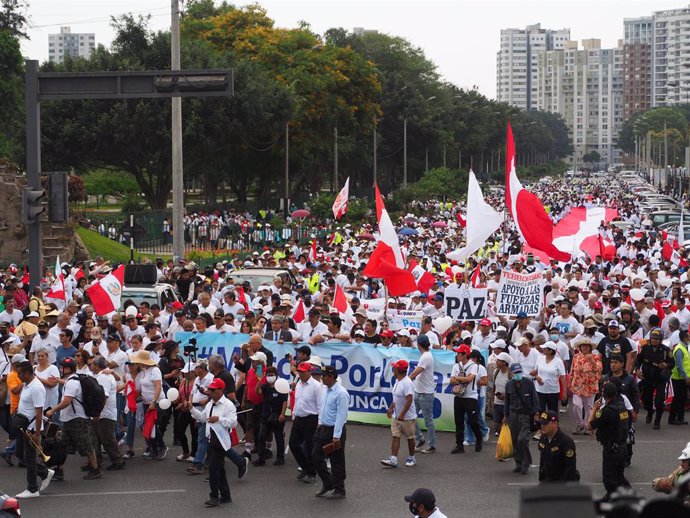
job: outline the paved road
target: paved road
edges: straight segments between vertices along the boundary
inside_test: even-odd
[[[438,454],[418,456],[418,465],[413,468],[385,469],[378,462],[388,454],[390,436],[388,428],[350,424],[348,428],[347,457],[347,499],[342,501],[326,501],[313,497],[319,486],[308,486],[295,480],[296,466],[290,456],[285,466],[252,468],[244,480],[236,481],[234,464],[226,462],[234,502],[215,509],[205,509],[202,505],[208,494],[208,486],[202,476],[189,476],[184,472],[187,465],[175,462],[176,448],[171,448],[169,457],[160,462],[143,460],[140,455],[143,442],[138,436],[135,442],[138,456],[130,460],[126,470],[113,473],[106,472],[101,480],[83,481],[78,470],[81,460],[70,456],[65,471],[65,481],[52,483],[40,498],[21,503],[24,516],[135,516],[226,516],[230,512],[241,517],[259,513],[264,516],[326,516],[333,518],[356,516],[399,517],[410,515],[401,497],[422,485],[435,491],[441,509],[450,517],[467,515],[459,509],[471,509],[474,516],[517,516],[520,488],[537,482],[536,468],[526,476],[510,473],[514,463],[500,463],[494,459],[494,443],[488,445],[483,452],[451,456],[448,452],[453,448],[454,436],[448,433],[439,434]],[[626,471],[627,477],[642,496],[652,497],[650,482],[653,477],[670,472],[676,465],[679,452],[690,439],[690,427],[665,427],[656,432],[644,423],[639,423],[633,466]],[[577,440],[578,465],[584,484],[590,484],[596,497],[602,495],[600,449],[592,437],[582,437]],[[0,488],[12,495],[25,488],[24,470],[0,465]],[[573,427],[567,417],[564,423],[566,432]],[[537,463],[536,443],[532,443],[532,451]]]

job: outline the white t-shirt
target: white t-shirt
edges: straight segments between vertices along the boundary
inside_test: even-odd
[[[36,413],[35,408],[39,407],[44,408],[45,404],[45,388],[38,378],[34,378],[32,382],[24,386],[21,392],[17,413],[22,414],[30,420],[34,419],[29,425],[29,430],[35,430],[35,419]]]
[[[106,341],[102,340],[96,344],[92,341],[87,342],[83,345],[82,349],[89,353],[90,356],[95,356],[94,351],[94,347],[100,355],[106,357],[107,353],[108,353]]]
[[[427,351],[420,355],[418,366],[424,369],[414,380],[414,388],[417,393],[430,394],[434,394],[436,385],[434,373],[434,360],[430,351]]]
[[[497,373],[494,382],[494,394],[498,393],[502,394],[505,398],[506,389],[506,385],[509,379],[508,376],[508,371],[504,373],[497,369]],[[505,405],[505,399],[501,400],[494,396],[494,405]]]
[[[144,404],[149,405],[153,401],[155,393],[154,381],[162,381],[162,375],[160,370],[156,365],[151,367],[142,369],[138,374],[135,381],[136,387],[142,398]],[[161,384],[161,391],[158,400],[163,399],[163,389]]]
[[[546,357],[541,354],[536,364],[537,375],[541,377],[543,384],[535,382],[535,387],[538,392],[544,394],[560,393],[559,380],[559,376],[565,375],[565,370],[563,362],[557,355],[548,363],[546,361]]]
[[[478,399],[479,368],[478,370],[479,365],[469,360],[465,365],[458,363],[454,364],[451,371],[451,377],[466,376],[474,374],[475,378],[472,382],[467,384],[466,388],[463,394],[458,397],[463,398]]]
[[[191,394],[192,394],[192,404],[199,404],[204,401],[208,400],[208,396],[203,394],[199,391],[198,386],[200,386],[204,389],[208,387],[214,378],[212,373],[208,372],[203,378],[195,377],[194,383]]]
[[[400,417],[399,412],[406,406],[406,396],[411,395],[414,397],[414,385],[409,376],[405,376],[402,380],[397,380],[393,388],[392,395],[395,408],[394,412],[396,418]],[[413,400],[408,410],[402,418],[404,420],[412,420],[416,418],[417,413],[415,408],[414,399]]]
[[[0,322],[9,322],[12,326],[16,327],[20,323],[23,318],[23,314],[19,309],[14,309],[11,315],[7,310],[0,312]]]
[[[550,327],[556,327],[559,331],[563,338],[566,343],[570,343],[570,338],[565,336],[567,334],[574,333],[578,334],[583,332],[583,328],[581,324],[572,315],[564,319],[562,316],[556,316],[552,321]]]
[[[138,335],[144,337],[146,334],[142,326],[138,326],[133,330],[128,326],[123,326],[122,330],[122,334],[124,338],[127,348],[131,348],[131,340],[133,336]]]
[[[118,366],[111,369],[116,372],[121,379],[124,373],[125,368],[125,364],[128,360],[128,354],[118,348],[113,352],[106,351],[106,354],[103,355],[105,359],[109,362],[115,362]]]
[[[525,376],[530,377],[530,373],[535,370],[538,358],[542,355],[535,349],[531,348],[526,357],[517,347],[510,347],[509,352],[514,362],[519,363],[522,367]]]
[[[56,353],[57,349],[60,345],[59,339],[55,336],[49,333],[43,338],[37,333],[32,340],[32,344],[30,349],[30,353],[36,354],[39,350],[44,349],[48,352],[48,362],[52,364],[56,364]]]
[[[52,388],[49,388],[44,385],[45,393],[45,408],[54,407],[58,404],[59,394],[59,384]],[[36,366],[34,370],[37,377],[41,379],[46,380],[52,376],[56,378],[60,378],[60,374],[58,368],[54,365],[50,364],[44,371],[39,371]]]
[[[77,418],[87,419],[82,403],[79,401],[83,401],[83,395],[80,382],[75,373],[67,379],[63,389],[63,396],[70,396],[73,398],[71,404],[60,411],[60,419],[64,422],[70,421]]]
[[[115,421],[117,418],[116,395],[117,391],[117,385],[114,376],[110,374],[105,374],[101,372],[96,375],[95,377],[98,383],[103,387],[106,398],[105,405],[100,415],[101,418]]]
[[[486,397],[486,393],[487,387],[486,385],[478,385],[481,378],[488,376],[487,370],[482,364],[477,364],[478,370],[477,375],[477,384],[479,391],[479,395],[482,397]]]

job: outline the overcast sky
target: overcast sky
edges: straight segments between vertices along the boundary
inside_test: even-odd
[[[500,30],[504,28],[523,28],[529,24],[541,23],[543,28],[571,28],[571,39],[600,38],[604,47],[612,47],[623,37],[623,18],[651,15],[653,11],[687,7],[689,2],[658,0],[546,0],[542,1],[498,0],[423,0],[411,1],[389,0],[327,0],[311,1],[289,0],[266,0],[261,3],[279,27],[295,27],[299,20],[306,20],[315,32],[321,34],[331,27],[361,27],[404,37],[424,50],[427,57],[433,61],[444,78],[464,88],[478,86],[481,93],[493,98],[495,94],[496,53],[499,46]],[[70,25],[73,32],[95,32],[97,44],[109,45],[114,33],[109,24],[109,17],[127,12],[151,14],[151,28],[164,29],[170,25],[170,0],[118,0],[29,0],[28,14],[33,27],[29,32],[31,40],[23,43],[23,52],[26,57],[43,61],[48,58],[48,34],[58,32],[61,25]],[[235,5],[254,3],[239,1]]]

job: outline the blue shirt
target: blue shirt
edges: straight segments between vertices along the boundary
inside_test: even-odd
[[[56,351],[56,362],[57,366],[61,366],[61,361],[65,358],[74,358],[76,354],[77,350],[73,345],[68,348],[64,348],[61,344]]]
[[[343,428],[346,423],[349,404],[349,395],[346,389],[339,383],[335,383],[332,387],[327,389],[321,403],[321,410],[319,416],[319,425],[334,426],[333,438],[341,438]]]

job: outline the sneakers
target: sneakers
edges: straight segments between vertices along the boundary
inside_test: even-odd
[[[407,467],[414,467],[416,464],[416,460],[414,456],[408,456],[406,460],[405,465]]]
[[[39,491],[33,492],[26,490],[16,495],[17,500],[18,499],[24,499],[35,498],[40,496]]]
[[[280,457],[279,457],[273,462],[273,466],[277,466],[284,465],[285,463],[285,459]]]
[[[334,491],[333,489],[329,489],[325,487],[323,487],[314,495],[317,497],[325,497],[330,494]]]
[[[420,439],[416,444],[415,448],[417,452],[418,451],[421,451],[422,447],[426,442],[424,439]]]
[[[95,469],[90,471],[82,478],[85,480],[93,480],[102,478],[102,471],[99,469]]]
[[[125,443],[127,436],[127,434],[126,431],[118,441],[118,446],[123,446]]]
[[[13,461],[12,460],[12,456],[10,453],[4,452],[3,452],[0,456],[8,465],[9,467],[13,467],[14,465]]]
[[[328,500],[335,500],[344,499],[347,495],[343,492],[335,490],[324,496]]]
[[[455,448],[450,453],[454,455],[457,454],[465,453],[465,451],[464,446],[460,447],[459,446]]]
[[[565,406],[561,406],[559,409],[559,413],[564,414],[566,414],[568,410],[567,405]]]
[[[106,469],[106,470],[110,471],[121,470],[125,468],[125,462],[123,461],[124,462],[110,464]]]
[[[205,470],[203,466],[201,465],[194,465],[187,468],[187,470],[188,474],[192,475],[203,474]]]
[[[473,442],[470,442],[466,440],[464,441],[463,442],[463,446],[472,446],[476,443]]]
[[[54,473],[52,480],[56,481],[60,481],[64,480],[64,474],[63,470],[59,468],[55,468]]]
[[[384,459],[380,461],[382,465],[388,467],[397,468],[398,466],[398,461],[396,457],[390,456],[389,458],[385,459]]]
[[[431,454],[436,452],[436,448],[432,446],[429,447],[421,451],[422,454]]]
[[[219,504],[220,503],[218,498],[213,498],[213,497],[208,500],[204,502],[204,506],[208,508],[218,506]]]
[[[45,479],[44,478],[39,489],[39,491],[44,491],[49,485],[52,479],[55,474],[55,470],[49,469],[48,470],[47,475]]]
[[[169,449],[167,446],[162,450],[161,450],[157,456],[154,458],[157,460],[163,460],[167,455]]]
[[[249,463],[250,463],[248,458],[244,457],[242,458],[243,462],[238,467],[238,479],[242,479],[246,474],[248,469]]]
[[[311,476],[307,475],[301,479],[302,482],[306,484],[314,484],[315,482],[316,481],[314,476]]]
[[[127,451],[123,456],[124,459],[129,459],[135,456],[136,455],[134,451]]]
[[[482,441],[485,442],[487,442],[489,440],[490,436],[490,431],[487,431],[482,437]]]
[[[265,466],[266,463],[264,459],[256,459],[258,460],[254,460],[251,464],[256,467],[263,466]]]

